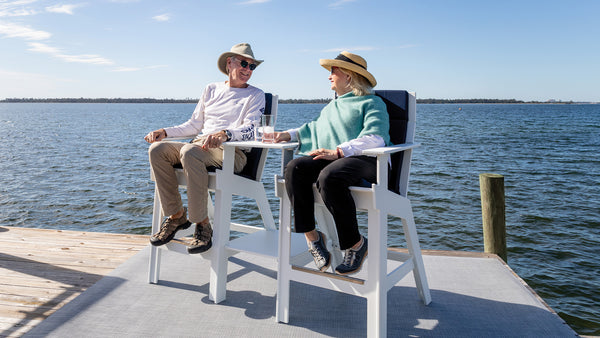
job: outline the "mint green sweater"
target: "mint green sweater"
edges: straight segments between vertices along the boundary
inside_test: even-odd
[[[390,145],[389,128],[389,118],[385,104],[381,98],[375,95],[357,96],[350,92],[332,101],[324,107],[317,119],[303,125],[298,129],[298,138],[300,143],[299,154],[305,155],[309,152],[320,148],[329,149],[334,149],[342,143],[368,135],[377,135],[383,138],[386,145]]]

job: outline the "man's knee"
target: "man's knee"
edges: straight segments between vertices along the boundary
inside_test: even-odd
[[[198,154],[197,153],[198,151],[202,151],[202,149],[191,144],[185,144],[181,149],[179,154],[181,163],[185,164],[185,163],[190,161],[191,160],[198,158]]]
[[[150,145],[148,152],[151,163],[153,158],[154,159],[161,157],[164,157],[164,154],[170,150],[170,148],[167,143],[163,142],[155,142]]]

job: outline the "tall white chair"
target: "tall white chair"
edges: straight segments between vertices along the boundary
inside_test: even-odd
[[[350,187],[357,209],[367,210],[368,216],[368,256],[362,270],[358,274],[351,276],[341,276],[331,272],[320,272],[315,268],[310,255],[306,251],[299,255],[292,255],[290,249],[291,227],[291,205],[285,189],[285,183],[282,177],[276,177],[276,195],[282,199],[280,217],[280,252],[276,317],[279,322],[289,322],[289,293],[291,280],[363,297],[367,299],[367,329],[369,337],[385,337],[387,332],[387,294],[390,289],[409,273],[413,273],[418,293],[424,304],[429,304],[431,299],[415,225],[411,204],[407,197],[409,173],[413,148],[419,145],[414,143],[416,112],[416,99],[414,94],[403,91],[379,91],[375,92],[385,101],[390,118],[390,135],[393,146],[370,149],[365,154],[377,156],[377,183],[362,187]],[[315,216],[319,227],[329,240],[328,246],[332,253],[332,271],[341,261],[337,233],[333,218],[327,209],[315,187]],[[388,214],[401,218],[408,251],[408,254],[388,250],[387,243],[388,223]],[[390,160],[391,168],[387,167]]]
[[[214,172],[209,172],[209,193],[208,206],[209,216],[213,225],[213,245],[211,249],[204,253],[196,255],[211,260],[209,298],[216,303],[224,301],[226,292],[227,270],[228,258],[241,251],[254,252],[262,255],[260,244],[267,241],[277,242],[277,231],[264,187],[261,181],[262,174],[267,157],[268,149],[260,148],[253,148],[247,153],[248,161],[242,172],[234,175],[233,168],[235,146],[229,146],[224,142],[224,156],[222,169],[213,168]],[[239,195],[254,199],[257,203],[264,226],[254,226],[235,223],[231,223],[232,195]],[[194,225],[189,228],[177,232],[177,238],[162,246],[151,248],[149,274],[149,283],[158,283],[160,270],[160,255],[162,250],[172,250],[182,253],[187,254],[185,243],[192,240],[190,236],[194,230]],[[164,217],[156,187],[155,190],[152,224],[152,233],[157,232]],[[265,114],[277,115],[278,96],[265,93],[266,103]],[[182,169],[177,167],[176,171],[180,187],[186,187],[187,183]],[[230,241],[230,231],[237,231],[247,234]],[[211,190],[214,194],[214,207],[210,197]],[[257,245],[247,245],[252,242]]]

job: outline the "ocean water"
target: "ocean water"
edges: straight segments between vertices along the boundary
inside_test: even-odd
[[[600,105],[568,105],[488,104],[448,105],[422,104],[417,107],[417,141],[422,144],[414,153],[409,193],[413,206],[422,249],[484,251],[478,174],[488,172],[504,175],[505,180],[508,263],[544,300],[580,334],[600,336],[600,261],[597,256],[600,244]],[[188,119],[194,109],[194,104],[94,104],[0,103],[0,226],[11,226],[122,233],[149,234],[152,209],[153,185],[149,178],[147,146],[142,138],[148,131],[180,123]],[[317,116],[323,105],[307,104],[281,104],[277,120],[277,129],[282,130],[310,120]],[[278,201],[273,194],[273,175],[279,172],[279,153],[273,150],[263,176],[275,216],[277,216]],[[253,224],[260,220],[252,200],[234,198],[235,220]],[[391,218],[390,245],[403,246],[400,220]]]

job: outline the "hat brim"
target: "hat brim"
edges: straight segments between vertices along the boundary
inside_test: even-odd
[[[320,59],[319,63],[326,69],[331,72],[331,67],[337,67],[347,69],[352,71],[363,76],[368,80],[372,87],[376,86],[377,82],[374,76],[369,72],[365,69],[357,65],[342,60],[330,59]]]
[[[264,60],[258,60],[253,57],[253,56],[245,54],[241,54],[232,52],[226,52],[222,54],[221,55],[218,60],[218,69],[223,73],[227,75],[228,75],[226,68],[227,60],[228,57],[235,56],[240,56],[251,59],[254,61],[257,66],[261,64]]]

